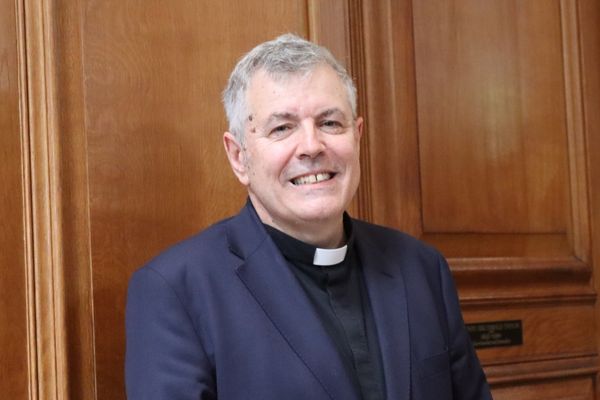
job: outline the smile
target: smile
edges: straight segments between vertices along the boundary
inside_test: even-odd
[[[331,173],[318,173],[317,174],[305,175],[291,180],[294,185],[299,185],[312,184],[329,180],[335,175]]]

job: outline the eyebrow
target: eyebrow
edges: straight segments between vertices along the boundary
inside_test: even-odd
[[[288,112],[275,112],[270,115],[267,119],[265,123],[265,125],[269,125],[275,121],[282,120],[296,120],[299,118],[296,114]]]
[[[298,120],[299,118],[297,114],[289,112],[275,112],[270,115],[267,119],[265,126],[279,120]],[[318,114],[315,119],[319,119],[331,116],[332,115],[338,113],[345,117],[346,117],[345,113],[337,107],[333,107],[335,108],[330,108],[323,111]]]
[[[341,110],[338,108],[331,108],[325,110],[318,115],[317,118],[321,118],[328,117],[334,114],[338,113],[342,115],[344,117],[346,117],[345,113]]]

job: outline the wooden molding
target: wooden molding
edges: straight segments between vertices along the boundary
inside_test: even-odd
[[[568,147],[569,153],[569,170],[571,202],[571,222],[570,237],[575,255],[585,262],[590,260],[589,208],[587,198],[588,194],[587,185],[586,150],[584,126],[582,83],[581,68],[581,55],[579,37],[580,28],[578,23],[577,2],[566,0],[560,0],[561,14],[565,84]]]
[[[475,258],[449,259],[453,274],[459,288],[463,305],[467,307],[493,305],[498,307],[502,304],[517,302],[552,302],[558,299],[594,302],[596,295],[590,283],[592,271],[589,265],[573,257],[551,258],[515,258]]]
[[[598,357],[594,355],[585,355],[577,357],[562,359],[552,359],[540,361],[515,363],[487,366],[485,370],[488,381],[492,386],[510,383],[532,383],[550,379],[580,376],[594,376],[598,371]]]
[[[21,151],[23,168],[22,173],[24,229],[25,261],[26,268],[27,330],[28,355],[29,399],[38,399],[38,364],[35,301],[35,280],[33,237],[32,195],[30,143],[29,132],[29,106],[27,74],[27,51],[25,39],[26,35],[25,24],[25,11],[23,2],[16,1],[16,15],[18,63],[20,120],[22,143]]]
[[[22,10],[21,59],[23,108],[22,114],[24,142],[27,143],[24,180],[31,191],[28,195],[32,212],[27,215],[29,259],[29,292],[32,333],[30,341],[35,359],[31,364],[35,371],[32,375],[32,397],[42,399],[95,398],[93,351],[93,317],[91,295],[87,193],[83,99],[79,28],[81,21],[78,2],[45,1],[24,0]]]
[[[25,73],[22,96],[27,98],[27,106],[24,110],[23,134],[29,147],[24,153],[29,167],[26,186],[31,188],[31,213],[26,224],[31,231],[29,248],[31,252],[29,256],[30,286],[30,313],[33,317],[32,325],[36,328],[32,331],[33,336],[31,340],[36,358],[32,365],[36,371],[32,385],[34,397],[41,399],[60,399],[64,393],[65,382],[60,378],[60,346],[58,341],[56,325],[62,302],[60,294],[55,291],[56,266],[59,262],[53,246],[54,240],[53,224],[55,216],[50,201],[52,194],[49,174],[51,145],[48,135],[52,121],[48,114],[49,102],[47,88],[47,60],[44,53],[47,46],[47,37],[44,28],[45,12],[42,2],[24,1],[24,34],[21,38],[22,45],[25,49],[22,64]]]
[[[361,180],[356,197],[356,203],[357,217],[369,221],[373,221],[373,210],[371,189],[372,181],[370,162],[369,139],[369,123],[366,119],[368,106],[366,68],[365,64],[364,43],[363,4],[362,0],[348,0],[348,7],[350,62],[349,70],[354,79],[357,90],[357,114],[364,117],[363,135],[361,141],[361,152],[360,156],[361,164]]]

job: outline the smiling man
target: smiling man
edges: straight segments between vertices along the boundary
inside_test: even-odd
[[[353,219],[345,213],[360,180],[359,147],[364,122],[356,114],[356,91],[350,76],[326,49],[289,34],[255,47],[239,61],[232,73],[223,97],[230,130],[223,135],[225,150],[235,175],[247,189],[249,200],[240,213],[171,248],[134,274],[129,287],[126,322],[127,326],[126,378],[128,399],[253,399],[257,400],[336,399],[491,400],[486,380],[464,327],[453,283],[445,260],[434,249],[400,232]]]
[[[344,239],[342,216],[357,189],[360,175],[359,158],[359,144],[363,120],[355,118],[348,96],[348,91],[334,69],[324,63],[296,76],[273,77],[264,69],[257,71],[250,82],[246,93],[248,111],[244,129],[247,133],[224,133],[224,143],[233,169],[241,183],[247,187],[250,199],[261,221],[302,241],[324,248],[340,247]]]

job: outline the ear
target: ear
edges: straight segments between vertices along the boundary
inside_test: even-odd
[[[361,138],[363,133],[364,124],[364,120],[362,117],[358,117],[355,122],[358,136],[358,138],[359,142]]]
[[[246,155],[245,150],[234,135],[229,132],[225,132],[223,136],[223,142],[228,159],[233,171],[239,180],[244,186],[248,186],[248,173],[246,165]]]

